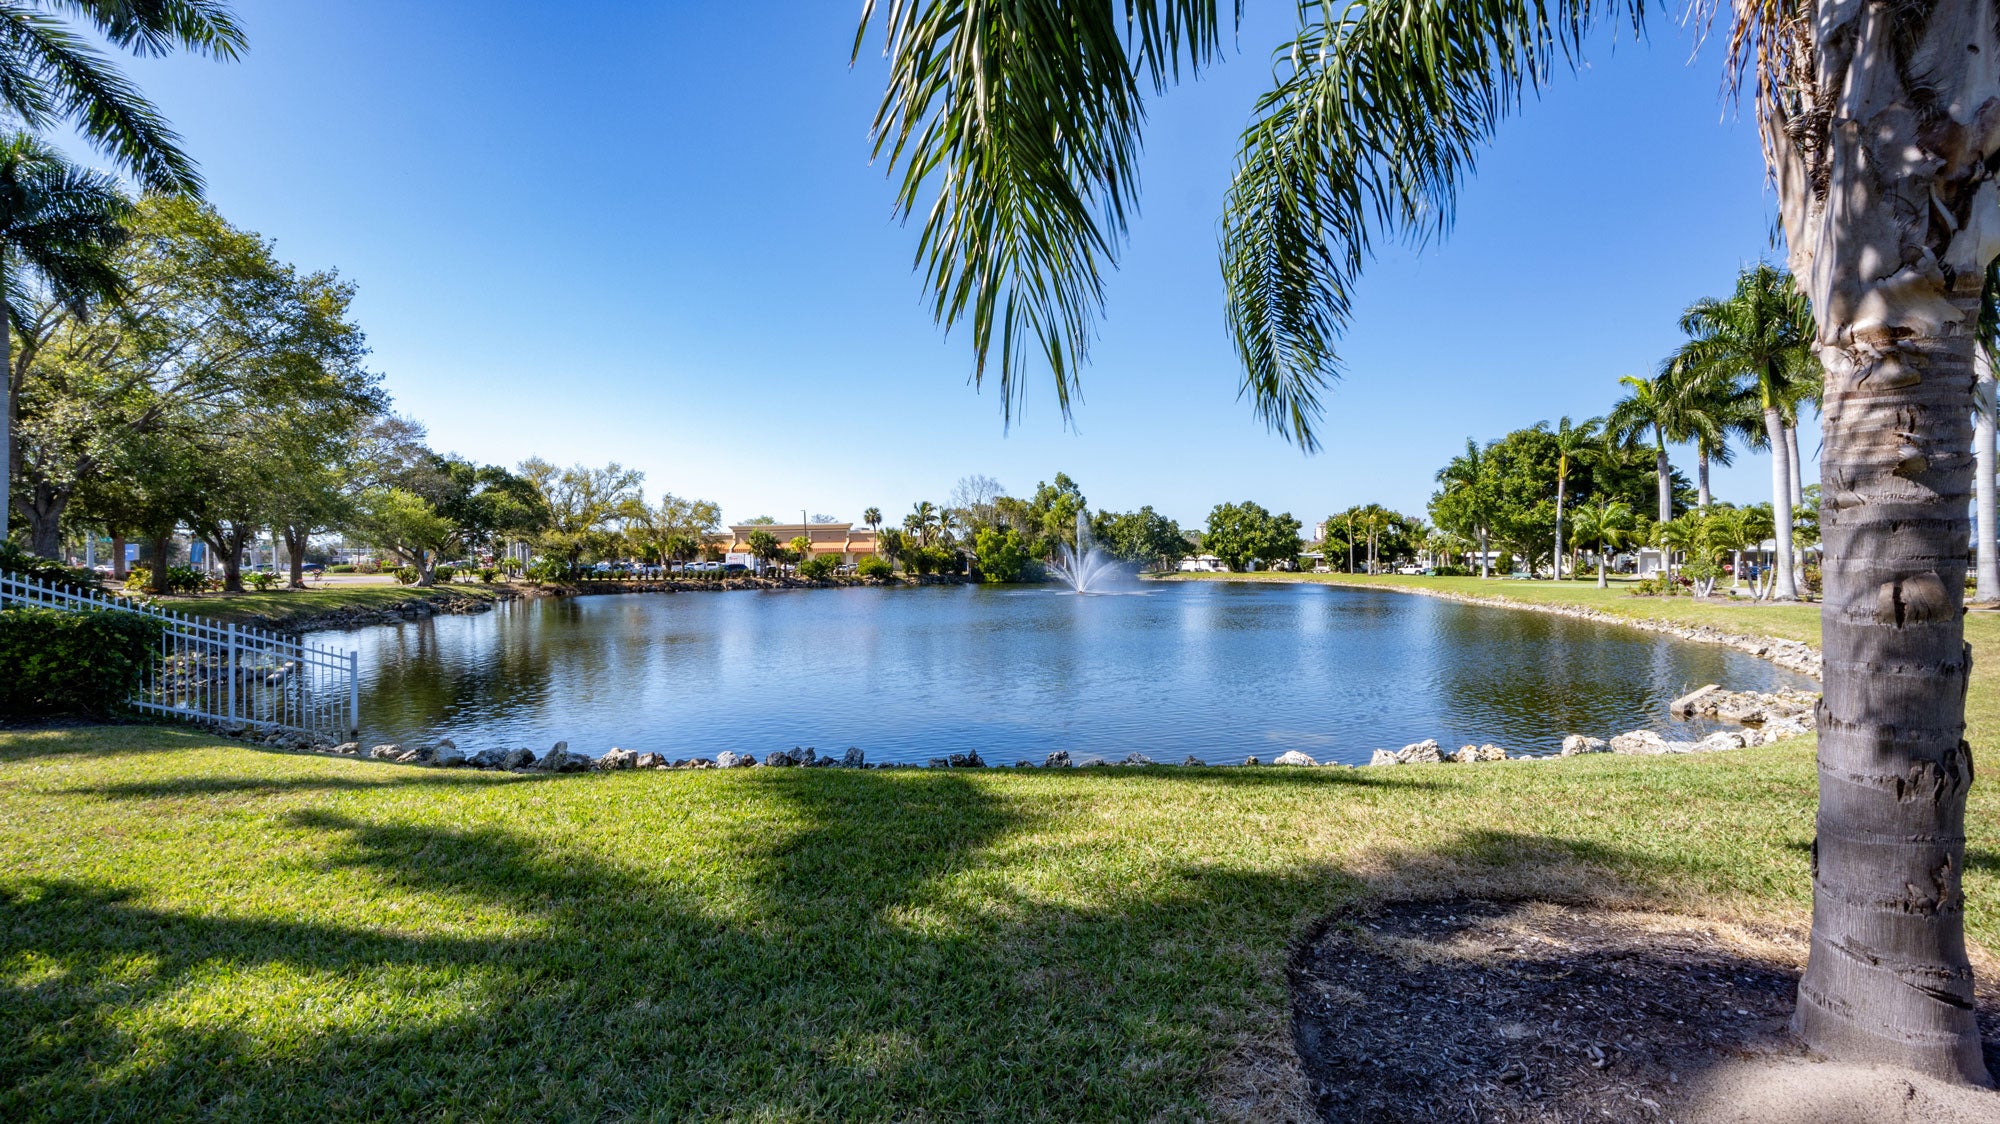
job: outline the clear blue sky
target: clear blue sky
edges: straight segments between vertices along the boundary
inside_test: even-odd
[[[1236,136],[1263,84],[1290,5],[1258,5],[1230,62],[1151,105],[1140,214],[1116,275],[1075,426],[1065,429],[1044,382],[1034,384],[1025,418],[1004,430],[997,393],[970,388],[968,349],[933,325],[910,267],[915,234],[890,218],[891,184],[869,158],[867,129],[883,80],[875,42],[859,67],[847,65],[858,2],[561,6],[539,3],[238,0],[252,50],[235,66],[182,57],[129,65],[183,133],[223,213],[305,268],[335,267],[360,285],[357,313],[400,410],[428,424],[434,446],[490,462],[618,460],[646,471],[648,490],[717,499],[731,521],[758,514],[903,512],[917,499],[943,500],[958,476],[985,472],[1020,494],[1063,469],[1098,507],[1153,506],[1193,525],[1216,503],[1249,498],[1312,520],[1357,501],[1422,511],[1437,467],[1464,443],[1544,418],[1604,413],[1623,373],[1646,373],[1677,341],[1676,312],[1695,297],[1725,292],[1739,266],[1770,252],[1771,210],[1752,124],[1721,102],[1716,48],[1688,66],[1691,39],[1663,20],[1648,44],[1601,45],[1588,68],[1509,122],[1468,188],[1451,238],[1420,253],[1393,247],[1366,274],[1318,456],[1306,457],[1266,432],[1236,398],[1238,374],[1224,331],[1214,240]],[[1768,499],[1768,461],[1749,455],[1717,478],[1724,499]]]

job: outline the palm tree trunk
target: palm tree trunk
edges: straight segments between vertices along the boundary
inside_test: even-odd
[[[1947,320],[1933,332],[1908,330],[1887,353],[1845,324],[1821,322],[1822,343],[1820,353],[1827,372],[1823,479],[1838,486],[1821,510],[1826,557],[1823,611],[1824,694],[1818,709],[1819,802],[1813,867],[1814,913],[1809,964],[1801,981],[1795,1027],[1810,1047],[1833,1056],[1887,1062],[1973,1084],[1990,1085],[1974,1018],[1973,979],[1963,938],[1964,816],[1973,770],[1963,719],[1971,668],[1963,636],[1962,603],[1968,533],[1973,339]],[[1966,324],[1976,323],[1979,293],[1976,274],[1969,290],[1945,290]]]
[[[127,576],[127,568],[126,557],[127,549],[125,536],[121,533],[114,532],[111,537],[112,543],[112,576],[116,581],[123,582]]]
[[[1767,405],[1762,409],[1773,456],[1772,467],[1773,512],[1775,532],[1775,583],[1770,596],[1775,600],[1790,601],[1798,598],[1793,565],[1793,511],[1789,500],[1791,491],[1790,462],[1786,449],[1782,418],[1776,405]]]
[[[1712,499],[1710,485],[1710,460],[1709,451],[1705,444],[1697,443],[1698,503],[1698,507],[1703,510],[1709,508]]]
[[[1486,529],[1482,527],[1478,533],[1480,543],[1481,561],[1480,571],[1482,579],[1490,577],[1489,564],[1490,551],[1488,544],[1488,535]]]
[[[1565,491],[1564,473],[1558,472],[1558,493],[1556,499],[1554,549],[1552,556],[1552,565],[1554,569],[1554,579],[1558,581],[1562,580],[1562,568],[1561,563],[1563,556],[1562,523],[1564,511]]]
[[[13,508],[10,487],[15,468],[14,441],[11,423],[13,406],[13,378],[11,340],[11,318],[7,313],[4,253],[0,253],[0,542],[6,542]]]
[[[1663,524],[1672,521],[1672,500],[1671,467],[1663,434],[1656,429],[1656,479],[1658,498],[1658,522]]]
[[[1599,541],[1597,551],[1597,585],[1599,589],[1609,588],[1606,574],[1606,553],[1604,541]]]
[[[1797,425],[1786,425],[1785,430],[1787,457],[1789,462],[1791,486],[1791,503],[1794,508],[1803,504],[1802,460],[1800,455]]]
[[[1975,503],[1974,532],[1976,539],[1976,580],[1975,600],[1984,603],[2000,600],[2000,512],[1996,512],[1996,471],[2000,471],[2000,457],[1996,457],[1996,391],[1995,375],[1987,347],[1974,346],[1974,366],[1976,371],[1974,426],[1975,479],[1974,484]]]

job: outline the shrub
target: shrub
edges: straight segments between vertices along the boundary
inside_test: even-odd
[[[353,564],[345,563],[329,565],[324,572],[331,573],[353,573],[357,571],[357,567]]]
[[[817,580],[830,578],[841,564],[838,555],[821,555],[809,559],[799,564],[798,571],[801,576]]]
[[[50,584],[88,589],[96,589],[98,582],[97,575],[91,570],[82,568],[72,569],[59,562],[30,554],[12,543],[0,541],[0,571],[7,571]]]
[[[529,581],[537,583],[553,583],[568,580],[571,576],[569,568],[558,559],[543,558],[534,561],[526,567],[525,575]]]
[[[260,591],[266,591],[276,584],[276,574],[266,571],[255,571],[245,576],[244,581],[254,589]]]
[[[354,564],[354,572],[365,575],[373,575],[381,572],[381,565],[376,559],[366,559]]]
[[[487,567],[481,567],[478,571],[479,580],[483,583],[488,584],[494,583],[497,579],[499,572],[497,568],[489,566]]]
[[[420,574],[416,567],[410,566],[399,566],[393,572],[393,577],[398,584],[405,585],[412,585],[419,580]]]
[[[454,581],[458,573],[458,568],[447,565],[439,565],[434,568],[433,573],[435,580],[440,583],[448,584]]]
[[[188,595],[200,593],[210,585],[206,575],[192,567],[173,566],[168,569],[164,592],[177,595]],[[134,567],[128,571],[125,588],[130,591],[147,591],[151,589],[152,575],[150,568]]]
[[[145,672],[157,658],[162,622],[145,616],[112,610],[66,611],[26,607],[0,610],[0,664],[10,671],[0,678],[0,714],[106,714],[123,704],[141,684]]]
[[[857,565],[857,572],[861,577],[878,579],[890,577],[893,573],[893,567],[891,563],[877,555],[869,555],[862,558]]]
[[[979,532],[976,539],[976,554],[983,581],[991,583],[1009,583],[1021,580],[1028,558],[1022,538],[1016,530],[1008,529],[1004,533],[994,528],[986,528]]]

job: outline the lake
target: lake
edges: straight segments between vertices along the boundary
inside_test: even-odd
[[[1365,764],[1372,751],[1434,737],[1446,748],[1493,741],[1513,751],[1554,751],[1568,731],[1603,737],[1647,726],[1671,739],[1692,738],[1715,727],[1669,719],[1669,700],[1704,682],[1760,691],[1815,683],[1729,648],[1692,644],[1629,628],[1406,595],[1308,583],[1149,583],[1130,593],[1081,596],[1047,587],[999,588],[963,586],[611,595],[512,601],[488,613],[356,630],[334,642],[360,650],[363,744],[451,737],[463,751],[521,745],[542,753],[557,739],[593,756],[615,746],[678,758],[812,746],[824,753],[860,746],[872,762],[919,762],[953,752],[978,751],[991,765],[1041,759],[1053,750],[1118,759],[1135,751],[1169,764],[1192,755],[1218,765],[1299,749],[1320,759]]]

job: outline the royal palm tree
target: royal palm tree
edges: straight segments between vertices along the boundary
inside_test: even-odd
[[[1826,784],[1818,807],[1813,940],[1794,1024],[1810,1047],[1841,1058],[1895,1062],[1958,1080],[1986,1084],[1960,905],[1965,794],[1962,592],[1971,473],[1972,327],[1991,250],[1988,106],[2000,97],[2000,58],[1990,1],[1828,4],[1764,0],[1735,4],[1725,72],[1751,92],[1791,267],[1817,315],[1817,353],[1829,372],[1823,470],[1841,492],[1826,508],[1825,690],[1818,749]],[[1146,97],[1219,61],[1244,6],[1174,1],[968,5],[961,0],[866,2],[854,50],[879,21],[889,53],[888,88],[874,121],[877,149],[900,172],[897,208],[919,215],[918,264],[941,324],[969,320],[976,382],[994,365],[1010,417],[1034,355],[1047,361],[1060,405],[1067,410],[1133,205]],[[1266,423],[1309,450],[1361,270],[1381,240],[1443,235],[1476,156],[1506,118],[1619,26],[1643,35],[1644,5],[1629,2],[1373,0],[1354,4],[1305,4],[1243,138],[1219,233],[1228,325],[1243,367],[1243,394]],[[1908,777],[1927,777],[1933,798],[1907,800]]]
[[[1647,435],[1652,438],[1658,503],[1657,522],[1664,523],[1672,520],[1672,469],[1668,452],[1670,433],[1682,430],[1676,399],[1662,377],[1622,376],[1619,381],[1629,388],[1628,394],[1614,405],[1607,424],[1624,442],[1635,443]]]
[[[50,147],[29,134],[17,133],[0,139],[0,319],[0,440],[0,454],[5,454],[0,473],[0,540],[4,540],[12,502],[9,483],[18,470],[12,423],[27,368],[26,355],[16,364],[9,330],[18,309],[24,307],[24,287],[35,282],[80,319],[94,300],[116,296],[122,286],[110,254],[128,238],[124,222],[132,206],[111,176],[78,169]],[[52,520],[30,549],[52,558],[58,549],[57,528]]]
[[[871,506],[865,509],[862,518],[864,523],[869,526],[872,532],[878,532],[882,521],[882,514],[879,507]]]
[[[1563,524],[1567,480],[1572,460],[1582,461],[1588,456],[1598,440],[1604,422],[1602,418],[1591,418],[1574,425],[1568,416],[1562,416],[1552,434],[1556,442],[1558,460],[1554,547],[1552,558],[1555,580],[1562,580]]]
[[[1698,382],[1728,381],[1754,392],[1773,454],[1772,483],[1777,545],[1775,600],[1793,600],[1798,597],[1793,565],[1793,510],[1801,496],[1793,477],[1795,427],[1786,422],[1787,409],[1797,405],[1796,386],[1802,381],[1809,383],[1818,360],[1813,353],[1815,331],[1807,302],[1784,271],[1762,263],[1742,272],[1730,298],[1699,300],[1684,312],[1680,326],[1691,338],[1677,353],[1676,362],[1688,379]]]
[[[1671,440],[1694,444],[1696,452],[1697,507],[1706,511],[1714,501],[1710,484],[1712,465],[1731,466],[1734,458],[1731,438],[1739,437],[1755,445],[1753,435],[1762,433],[1762,421],[1752,401],[1733,378],[1713,376],[1690,368],[1683,354],[1679,352],[1662,368],[1663,389],[1675,398],[1674,429],[1668,435]]]

